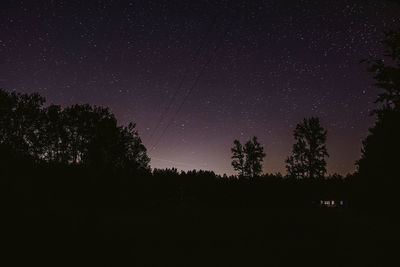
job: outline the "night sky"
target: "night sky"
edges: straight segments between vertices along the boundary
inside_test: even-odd
[[[328,173],[345,174],[355,170],[354,163],[360,157],[361,140],[365,138],[375,118],[368,116],[378,91],[373,85],[372,76],[359,61],[370,56],[382,55],[380,41],[384,30],[400,24],[399,6],[383,0],[314,0],[292,1],[276,0],[254,1],[10,1],[1,0],[0,8],[0,88],[28,93],[39,92],[50,103],[66,105],[87,103],[109,107],[122,125],[134,120],[151,159],[151,167],[163,168],[175,166],[179,169],[208,169],[220,174],[232,174],[230,149],[235,138],[245,141],[256,135],[264,146],[267,155],[264,162],[264,172],[285,172],[285,158],[291,153],[293,128],[305,117],[318,116],[328,132]]]

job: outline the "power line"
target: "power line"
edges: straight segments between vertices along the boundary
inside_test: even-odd
[[[212,28],[215,23],[218,16],[215,16],[202,38],[200,44],[198,48],[192,57],[192,59],[190,63],[186,68],[178,86],[174,92],[173,96],[168,103],[164,111],[160,116],[149,139],[149,144],[152,140],[154,135],[157,131],[158,129],[165,117],[168,113],[172,106],[182,87],[187,75],[189,71],[189,66],[193,65],[193,64],[197,59],[199,56],[201,51],[205,44],[206,38],[210,32]]]
[[[164,129],[164,130],[157,140],[154,146],[151,147],[156,147],[159,143],[161,139],[167,131],[174,120],[174,117],[176,117],[179,113],[182,108],[191,94],[193,90],[196,86],[202,75],[207,67],[211,62],[212,60],[216,58],[218,50],[222,45],[224,39],[226,35],[229,31],[233,23],[234,22],[231,22],[226,29],[219,42],[215,48],[213,53],[210,57],[208,61],[203,65],[199,75],[197,75],[196,79],[192,86],[187,92],[184,98],[179,107],[175,113],[173,118],[172,117],[168,124]]]

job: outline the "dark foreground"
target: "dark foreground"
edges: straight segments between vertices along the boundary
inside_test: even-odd
[[[15,266],[27,265],[52,266],[66,265],[135,266],[395,266],[398,245],[400,240],[395,205],[378,205],[373,211],[360,200],[363,196],[349,180],[294,181],[266,176],[259,179],[243,180],[220,178],[202,173],[181,174],[165,172],[156,174],[126,175],[88,170],[78,167],[52,167],[12,168],[13,172],[1,175],[0,183],[2,261]],[[345,199],[346,206],[339,208],[323,208],[311,204],[313,199]]]
[[[395,260],[398,226],[394,222],[382,224],[364,215],[344,209],[316,208],[305,209],[241,208],[211,208],[178,206],[174,207],[132,208],[70,209],[67,204],[58,210],[44,210],[28,205],[24,209],[16,211],[8,211],[9,216],[3,218],[7,222],[3,229],[3,240],[8,249],[2,251],[18,266],[21,262],[54,265],[66,264],[115,265],[123,263],[132,266],[392,266]]]

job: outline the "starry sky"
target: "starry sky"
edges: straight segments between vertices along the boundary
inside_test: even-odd
[[[369,114],[378,91],[373,85],[372,77],[360,60],[383,53],[379,41],[383,36],[383,31],[399,25],[400,7],[384,0],[334,0],[194,1],[113,1],[109,0],[87,1],[17,1],[1,0],[0,8],[0,88],[26,93],[39,92],[50,103],[66,105],[87,103],[109,107],[122,125],[134,121],[150,156],[152,168],[205,169],[230,174],[234,173],[230,163],[230,149],[235,138],[245,141],[256,135],[264,146],[267,155],[264,162],[264,173],[285,172],[285,158],[291,153],[293,128],[305,117],[317,116],[328,132],[328,173],[346,174],[355,170],[354,163],[360,156],[361,142],[375,121]]]

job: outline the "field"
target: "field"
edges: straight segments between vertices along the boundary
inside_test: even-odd
[[[324,208],[295,209],[285,208],[280,209],[266,208],[213,208],[176,206],[172,207],[125,208],[121,209],[109,208],[92,210],[46,211],[47,215],[40,209],[28,208],[24,211],[25,215],[15,216],[11,219],[8,250],[25,255],[14,259],[52,263],[55,260],[63,263],[81,261],[104,263],[126,262],[130,265],[145,266],[384,266],[395,253],[395,249],[392,245],[397,239],[394,231],[395,225],[388,225],[384,227],[364,214],[344,209]]]

